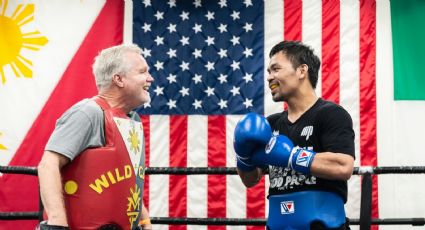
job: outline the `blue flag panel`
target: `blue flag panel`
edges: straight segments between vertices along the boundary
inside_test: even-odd
[[[139,45],[143,50],[143,55],[146,59],[150,67],[150,72],[155,80],[150,89],[152,101],[137,111],[142,114],[196,114],[211,115],[242,114],[252,111],[259,113],[264,113],[264,4],[263,0],[255,1],[189,1],[185,0],[177,1],[133,1],[133,42]]]

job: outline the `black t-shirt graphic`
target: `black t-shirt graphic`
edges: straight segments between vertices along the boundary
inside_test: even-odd
[[[288,115],[287,111],[271,115],[267,118],[275,135],[280,134],[285,135],[297,146],[320,153],[321,152],[332,152],[348,154],[355,157],[353,124],[350,116],[346,110],[337,104],[319,98],[315,104],[301,116],[298,120],[293,123],[288,120]],[[335,192],[343,197],[345,203],[347,199],[347,185],[346,181],[329,180],[315,177],[310,175],[305,175],[289,169],[269,165],[270,179],[269,195],[274,195],[309,190],[318,190]]]

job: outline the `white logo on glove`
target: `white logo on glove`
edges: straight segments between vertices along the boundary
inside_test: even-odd
[[[276,142],[276,138],[277,138],[276,136],[272,136],[272,137],[269,141],[265,148],[265,152],[266,154],[270,153],[270,152],[273,148]]]

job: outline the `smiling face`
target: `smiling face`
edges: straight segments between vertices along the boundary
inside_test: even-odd
[[[300,78],[302,73],[299,67],[295,68],[286,55],[282,52],[279,52],[271,57],[269,65],[267,69],[268,73],[267,79],[269,83],[269,87],[271,90],[272,97],[275,102],[282,101],[287,101],[299,88],[301,83]]]
[[[128,68],[122,79],[124,84],[124,91],[126,98],[126,102],[132,107],[137,107],[145,103],[150,101],[150,95],[148,91],[151,84],[154,80],[150,74],[148,65],[145,59],[139,54],[132,52],[127,54]]]

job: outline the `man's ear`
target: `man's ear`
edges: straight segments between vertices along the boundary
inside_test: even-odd
[[[304,64],[300,64],[302,65],[298,66],[298,68],[297,68],[300,72],[301,73],[300,78],[306,78],[308,74],[308,65]]]
[[[119,87],[123,87],[124,86],[123,77],[121,75],[117,74],[115,74],[112,79],[112,82]]]

